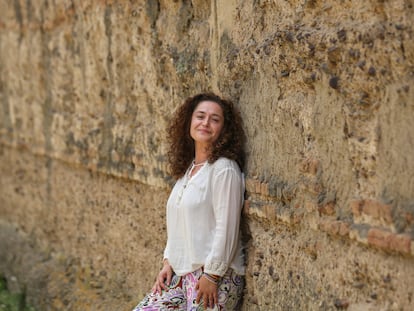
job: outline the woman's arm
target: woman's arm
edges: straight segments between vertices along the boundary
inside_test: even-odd
[[[231,166],[229,167],[226,166],[213,175],[212,186],[212,199],[216,224],[215,234],[213,238],[212,248],[205,262],[204,271],[210,274],[222,276],[227,270],[237,250],[239,239],[239,228],[243,198],[244,187],[242,173],[236,168]]]
[[[244,185],[241,173],[237,168],[231,166],[222,168],[215,173],[211,181],[212,187],[212,200],[216,225],[215,233],[213,240],[212,248],[205,262],[204,269],[204,273],[208,274],[201,277],[197,285],[198,292],[196,302],[203,301],[205,307],[213,307],[218,301],[218,289],[219,277],[224,275],[228,268],[236,252],[239,238],[239,227],[244,190]]]

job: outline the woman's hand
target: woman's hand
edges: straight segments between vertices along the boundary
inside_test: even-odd
[[[212,308],[217,304],[218,300],[218,285],[213,283],[209,280],[203,275],[199,280],[196,286],[196,290],[198,291],[196,301],[196,303],[200,303],[201,299],[202,300],[205,308]]]
[[[172,277],[173,271],[167,259],[164,260],[164,265],[162,269],[159,273],[157,277],[156,281],[152,289],[152,292],[161,294],[163,289],[164,290],[168,291],[168,286],[170,285]]]

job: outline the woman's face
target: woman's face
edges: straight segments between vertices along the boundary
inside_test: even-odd
[[[224,124],[224,120],[223,111],[220,105],[215,102],[211,101],[203,101],[198,104],[193,112],[191,120],[190,132],[190,136],[194,139],[195,143],[209,146],[217,140],[220,135],[222,129]]]

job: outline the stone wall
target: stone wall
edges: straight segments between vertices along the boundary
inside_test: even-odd
[[[234,100],[242,113],[248,138],[247,199],[243,214],[248,266],[244,310],[409,310],[413,309],[414,249],[414,133],[412,129],[414,114],[414,4],[412,0],[365,1],[271,0],[78,1],[15,0],[0,2],[0,207],[0,272],[26,292],[29,301],[43,310],[129,310],[149,289],[160,266],[165,237],[164,207],[172,181],[168,174],[165,156],[165,127],[172,111],[188,96],[201,91],[211,90]]]

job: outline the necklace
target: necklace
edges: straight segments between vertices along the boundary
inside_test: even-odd
[[[208,161],[206,160],[198,164],[195,163],[195,160],[193,160],[191,166],[191,167],[188,173],[188,177],[190,178],[192,177],[192,173],[195,168],[202,166]]]
[[[205,161],[198,164],[195,164],[195,160],[193,160],[190,167],[187,171],[184,176],[184,183],[179,194],[177,198],[177,206],[181,201],[181,199],[186,188],[192,176],[191,175],[193,170],[197,167],[203,166],[203,165],[207,163],[208,160],[205,160]]]
[[[192,163],[192,167],[196,167],[204,165],[207,161],[207,160],[204,161],[198,164],[195,164],[195,160],[193,160]]]

